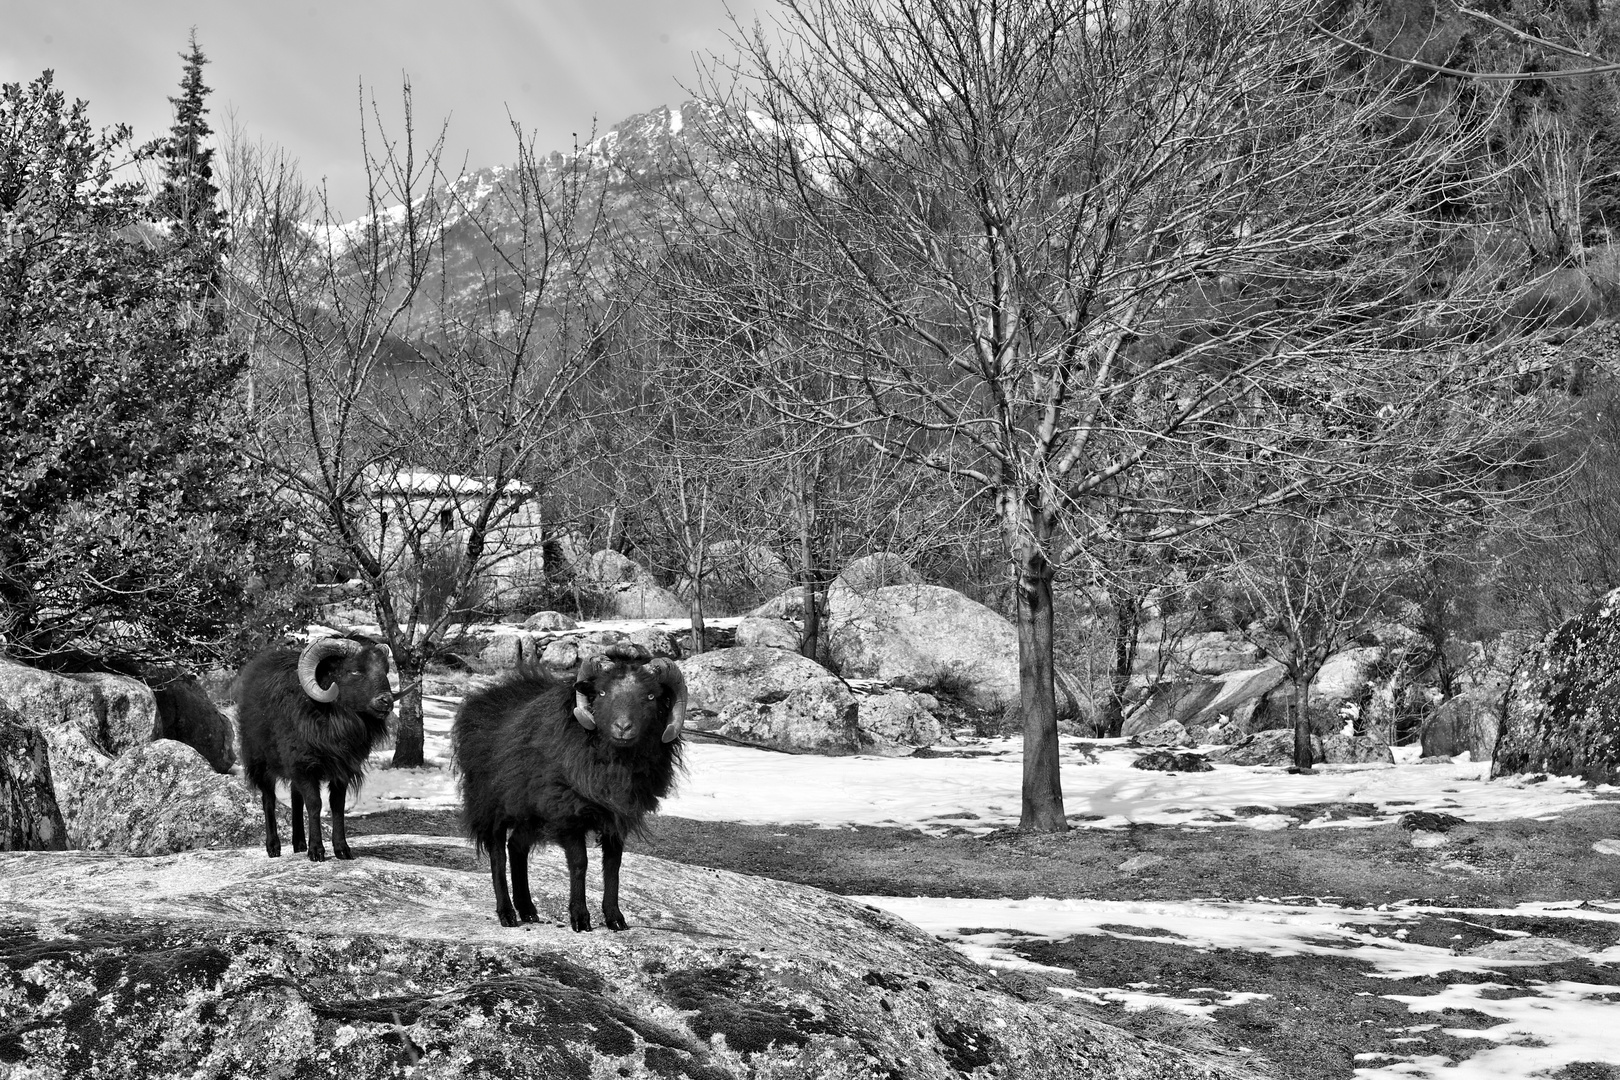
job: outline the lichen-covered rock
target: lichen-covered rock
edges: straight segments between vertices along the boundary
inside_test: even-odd
[[[522,624],[524,629],[543,631],[573,630],[578,628],[578,623],[572,618],[556,611],[548,610],[534,613],[528,616]]]
[[[472,665],[476,671],[487,674],[502,674],[516,670],[520,665],[540,658],[543,649],[538,640],[532,633],[501,627],[485,640],[482,650],[473,661]]]
[[[847,677],[878,678],[910,688],[954,695],[975,708],[998,712],[1019,701],[1018,641],[1014,625],[994,611],[950,588],[908,583],[873,589],[864,593],[840,589],[831,594],[827,630],[828,653],[832,668]]]
[[[770,618],[744,617],[738,624],[736,638],[738,647],[766,647],[797,650],[801,643],[801,634],[797,627],[783,619]]]
[[[1389,746],[1380,739],[1368,736],[1352,736],[1339,733],[1321,737],[1322,755],[1321,762],[1333,764],[1393,764],[1393,756]]]
[[[77,725],[102,752],[113,754],[151,740],[157,721],[157,706],[152,690],[136,679],[110,674],[56,674],[0,658],[0,711],[22,724],[42,730],[65,724]]]
[[[804,619],[806,590],[804,586],[795,586],[786,590],[752,610],[746,613],[748,617],[767,619]],[[826,608],[824,595],[820,603],[820,610],[825,614]]]
[[[665,657],[678,660],[682,654],[682,650],[676,638],[667,632],[653,627],[641,627],[626,634],[627,640],[644,648],[654,657]]]
[[[940,722],[926,706],[927,696],[898,690],[888,692],[859,696],[856,722],[859,728],[872,742],[867,752],[889,755],[909,754],[918,748],[932,746],[943,738],[944,732]]]
[[[1284,670],[1280,665],[1272,664],[1263,667],[1235,670],[1213,678],[1165,683],[1155,688],[1146,704],[1127,719],[1123,734],[1136,735],[1172,720],[1184,727],[1205,726],[1217,723],[1222,716],[1231,716],[1254,705],[1283,682]]]
[[[95,745],[80,727],[73,725],[61,725],[41,730],[47,749],[56,801],[67,830],[69,848],[83,848],[79,826],[80,808],[93,795],[112,759]]]
[[[1620,591],[1616,589],[1555,630],[1528,654],[1511,688],[1492,767],[1492,776],[1542,772],[1578,776],[1595,783],[1620,783]]]
[[[1499,705],[1503,687],[1480,685],[1442,703],[1423,720],[1420,737],[1423,757],[1452,757],[1468,751],[1474,761],[1488,760],[1493,756],[1500,733],[1501,717]]]
[[[1132,763],[1133,768],[1152,771],[1181,772],[1204,772],[1213,771],[1213,767],[1204,755],[1191,752],[1180,752],[1168,749],[1154,749],[1137,757]]]
[[[1187,728],[1175,721],[1171,720],[1133,736],[1133,742],[1141,746],[1154,747],[1179,747],[1192,745],[1193,741]]]
[[[634,619],[690,618],[690,607],[672,592],[649,580],[637,580],[605,588],[599,598],[603,617]]]
[[[864,593],[891,586],[921,584],[924,580],[906,559],[892,552],[878,552],[852,560],[835,578],[830,588],[834,590],[850,590],[857,593]]]
[[[857,724],[858,709],[855,698],[844,682],[811,660],[788,650],[761,647],[718,649],[679,662],[688,689],[692,728],[777,748],[843,754],[859,752],[871,743]]]
[[[1212,760],[1235,765],[1293,766],[1294,731],[1286,729],[1272,729],[1250,735],[1236,743],[1209,754]],[[1312,735],[1311,739],[1313,762],[1325,762],[1326,751],[1321,737]]]
[[[608,549],[595,552],[571,564],[575,578],[583,584],[600,587],[633,582],[652,582],[652,575],[638,563],[619,552]]]
[[[356,862],[313,864],[245,851],[198,852],[142,859],[83,853],[0,853],[0,1072],[39,1077],[205,1076],[219,1080],[288,1076],[455,1078],[481,1076],[822,1080],[956,1080],[967,1075],[1049,1080],[1241,1080],[1236,1072],[1130,1036],[1055,1003],[1026,1001],[1003,990],[995,977],[899,919],[817,890],[628,854],[622,896],[630,930],[575,934],[566,929],[567,873],[554,850],[535,856],[532,880],[543,923],[505,930],[494,919],[487,877],[460,841],[368,837],[356,840]]]
[[[215,773],[194,749],[172,740],[159,740],[124,752],[106,763],[88,784],[81,780],[69,829],[75,847],[141,855],[164,854],[209,847],[239,847],[263,843],[264,823],[260,798],[235,778]]]

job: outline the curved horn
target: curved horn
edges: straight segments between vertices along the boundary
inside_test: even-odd
[[[358,642],[348,638],[324,637],[310,641],[301,653],[298,665],[298,676],[302,689],[313,700],[322,703],[330,703],[337,698],[340,691],[336,681],[328,689],[322,689],[316,678],[318,666],[326,658],[336,655],[353,655],[365,648]]]
[[[669,722],[662,736],[662,742],[669,743],[680,738],[684,727],[688,705],[688,692],[684,678],[677,664],[667,657],[659,657],[648,663],[647,670],[655,675],[662,685],[672,690],[674,695]]]
[[[592,684],[599,668],[600,656],[592,655],[581,659],[575,676],[575,703],[573,715],[577,722],[587,730],[595,730],[597,725],[590,710],[590,701],[582,686]]]

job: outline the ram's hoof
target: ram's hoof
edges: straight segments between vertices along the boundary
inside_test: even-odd
[[[497,917],[502,926],[507,927],[515,927],[519,925],[519,920],[515,911],[509,908],[497,908]]]
[[[525,923],[537,923],[541,921],[540,917],[536,909],[532,907],[518,909],[518,914],[521,921]]]
[[[335,858],[342,860],[352,860],[354,857],[350,849],[347,845],[339,846],[334,844],[333,851]]]
[[[310,847],[308,850],[308,859],[312,862],[321,862],[326,860],[327,856],[324,847]]]
[[[592,924],[590,916],[587,911],[571,912],[570,919],[572,929],[577,932],[585,932],[592,930]]]
[[[623,931],[628,929],[628,925],[621,913],[604,911],[603,915],[604,923],[607,927],[615,931]]]

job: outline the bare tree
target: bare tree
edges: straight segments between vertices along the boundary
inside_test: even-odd
[[[1531,404],[1497,392],[1510,349],[1469,344],[1502,306],[1484,274],[1460,274],[1442,261],[1495,178],[1478,170],[1481,126],[1439,115],[1408,123],[1397,90],[1363,70],[1289,1],[1112,0],[1006,4],[982,0],[786,0],[778,43],[761,33],[740,37],[741,62],[707,77],[711,98],[730,93],[735,122],[716,139],[725,168],[710,191],[707,244],[734,267],[756,267],[762,302],[709,311],[717,335],[779,340],[815,366],[824,395],[812,400],[772,361],[735,376],[740,383],[766,383],[784,411],[863,438],[876,452],[947,474],[994,497],[1001,540],[1015,583],[1025,737],[1022,827],[1066,829],[1058,773],[1053,661],[1052,578],[1101,543],[1154,543],[1306,496],[1353,488],[1397,454],[1426,458],[1438,470],[1497,452],[1504,434],[1533,421]]]
[[[450,177],[442,165],[443,133],[426,147],[416,138],[407,83],[403,132],[390,137],[373,105],[363,146],[369,179],[365,216],[346,223],[322,194],[307,188],[283,158],[244,150],[232,156],[234,316],[241,338],[252,347],[259,456],[276,468],[290,501],[304,510],[311,544],[324,544],[355,571],[398,667],[403,687],[394,765],[422,764],[421,674],[471,609],[514,582],[513,561],[539,562],[534,505],[570,416],[569,393],[595,358],[605,324],[611,320],[591,258],[601,232],[600,189],[586,183],[591,158],[542,159],[519,133],[517,165],[480,176]]]

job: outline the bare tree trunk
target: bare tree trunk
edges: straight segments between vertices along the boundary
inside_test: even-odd
[[[816,553],[815,534],[818,501],[814,474],[807,464],[801,473],[797,502],[800,556],[800,576],[804,594],[803,633],[800,652],[807,658],[819,663],[822,655],[820,640],[822,632],[818,596],[821,575]]]
[[[1311,744],[1312,734],[1308,706],[1310,680],[1302,670],[1295,673],[1294,684],[1293,718],[1294,722],[1294,767],[1303,772],[1311,771],[1314,762]]]
[[[425,763],[422,688],[422,679],[425,663],[420,653],[414,648],[396,649],[395,658],[401,685],[397,706],[399,715],[392,766],[396,768],[420,767]]]
[[[0,850],[63,850],[67,848],[67,831],[54,795],[46,746],[43,737],[33,728],[0,720]]]
[[[1042,547],[1048,528],[1041,511],[1014,495],[1006,498],[1003,521],[1008,533],[1008,545],[1016,560],[1016,620],[1019,643],[1020,701],[1024,731],[1021,829],[1057,833],[1068,829],[1061,790],[1054,677],[1052,584],[1054,573]]]
[[[1113,663],[1108,694],[1098,718],[1098,731],[1103,737],[1119,738],[1123,734],[1124,700],[1129,688],[1140,638],[1142,604],[1140,595],[1133,591],[1128,591],[1114,597]]]

